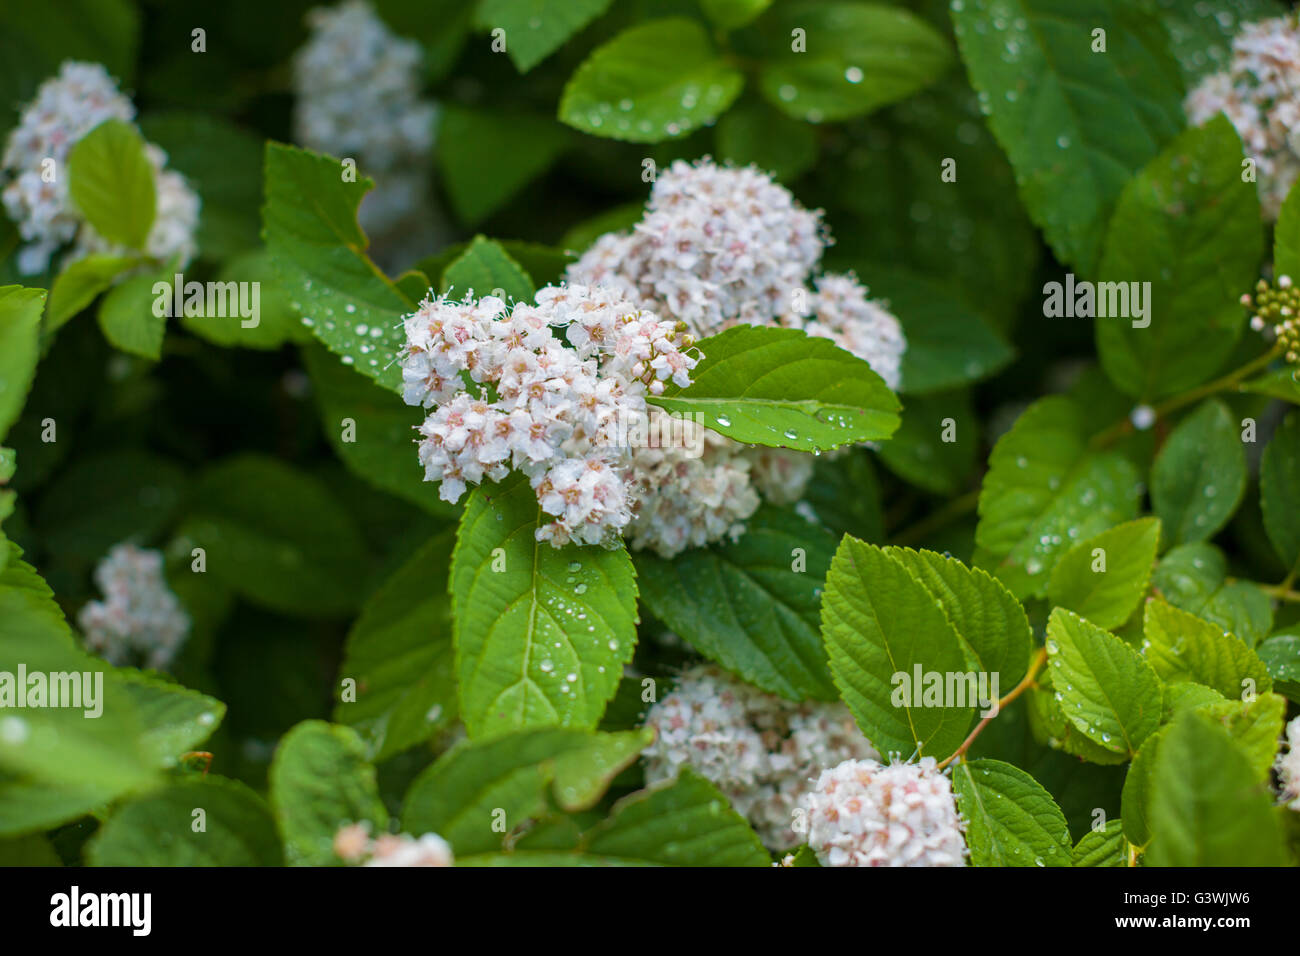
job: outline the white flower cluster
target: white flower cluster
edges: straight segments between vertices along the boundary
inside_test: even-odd
[[[83,219],[70,199],[65,164],[74,145],[99,124],[113,118],[131,123],[136,112],[130,100],[119,91],[114,81],[100,64],[64,61],[57,76],[44,82],[8,137],[0,166],[8,181],[3,191],[3,202],[9,217],[17,223],[21,238],[27,243],[19,253],[18,266],[23,275],[44,271],[56,249],[76,239],[75,257],[111,249]],[[158,210],[144,250],[159,259],[179,255],[186,266],[195,253],[194,233],[198,222],[199,199],[178,173],[165,171],[166,154],[151,143],[145,148],[155,171]]]
[[[867,361],[892,389],[899,387],[901,360],[906,344],[897,318],[867,296],[867,291],[852,275],[813,274],[829,241],[819,213],[803,209],[789,192],[758,169],[722,167],[706,159],[693,164],[678,160],[657,177],[643,217],[628,234],[605,234],[567,270],[568,281],[614,285],[643,307],[684,322],[696,336],[709,336],[738,323],[796,328],[827,339]],[[692,461],[681,447],[669,447],[646,459],[654,474],[646,483],[632,538],[633,547],[652,549],[669,559],[687,547],[738,535],[763,498],[778,503],[792,503],[802,497],[814,468],[810,456],[778,449],[748,449],[726,439],[706,442],[703,458]]]
[[[542,288],[534,305],[520,303],[512,307],[493,296],[457,303],[444,296],[425,299],[417,311],[405,319],[406,347],[401,359],[406,403],[433,409],[421,427],[419,452],[427,480],[441,482],[440,497],[455,503],[469,484],[502,479],[513,469],[527,474],[543,511],[556,519],[538,530],[537,537],[558,547],[572,540],[584,544],[611,544],[631,520],[633,504],[629,470],[633,453],[624,437],[633,422],[647,418],[646,394],[661,394],[668,380],[684,387],[697,360],[684,352],[693,344],[678,326],[639,309],[611,290],[574,285]],[[572,349],[564,346],[551,327],[563,327]]]
[[[846,760],[878,757],[842,704],[817,702],[794,703],[759,690],[710,665],[701,665],[684,672],[674,690],[650,708],[645,725],[656,729],[656,739],[643,753],[648,784],[675,778],[683,766],[690,766],[725,792],[738,812],[747,817],[766,845],[782,851],[803,842],[792,827],[799,798],[819,771]]]
[[[140,548],[130,544],[120,544],[113,547],[94,571],[94,579],[104,595],[104,600],[88,602],[82,609],[78,618],[87,646],[115,665],[129,664],[137,660],[154,669],[164,669],[170,664],[189,631],[190,619],[177,598],[167,586],[163,573],[163,556],[160,551]]]
[[[311,149],[357,160],[365,173],[374,175],[378,184],[361,205],[361,224],[368,232],[383,233],[403,220],[424,198],[428,156],[433,146],[437,106],[419,97],[423,54],[417,42],[394,35],[366,0],[349,0],[332,8],[315,8],[308,15],[309,39],[293,58],[293,80],[296,98],[293,120],[296,140]]]
[[[849,760],[823,772],[803,801],[808,816],[808,843],[823,866],[886,866],[943,867],[964,866],[967,852],[963,827],[948,778],[935,769],[936,761],[929,756],[916,763],[880,764],[876,759]]]
[[[1300,811],[1300,717],[1296,717],[1286,727],[1286,736],[1284,745],[1276,757],[1275,768],[1279,779],[1281,801],[1291,810]]]
[[[1270,221],[1275,221],[1285,197],[1300,174],[1300,24],[1294,14],[1245,25],[1232,42],[1233,55],[1228,70],[1208,75],[1189,94],[1184,105],[1190,123],[1201,124],[1223,111],[1241,137],[1248,155],[1254,159],[1263,215]]]
[[[336,855],[349,864],[358,864],[369,867],[449,867],[455,865],[451,846],[443,838],[433,833],[427,833],[417,838],[407,834],[384,834],[372,840],[367,822],[344,825],[335,835],[333,845]]]

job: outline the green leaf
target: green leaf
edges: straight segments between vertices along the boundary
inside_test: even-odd
[[[925,22],[911,13],[884,4],[836,3],[788,3],[780,5],[766,21],[776,42],[760,66],[759,87],[767,100],[794,118],[811,122],[838,121],[862,115],[912,95],[938,79],[952,64],[952,51],[943,37]],[[795,27],[806,31],[806,48],[795,50],[792,38]]]
[[[1300,406],[1300,370],[1287,364],[1258,378],[1239,384],[1239,390],[1267,395]]]
[[[220,346],[271,350],[278,349],[286,343],[306,343],[314,341],[313,335],[293,306],[268,253],[260,249],[229,259],[215,278],[227,296],[226,315],[187,315],[182,311],[178,319],[188,331]],[[247,283],[244,300],[239,298],[239,286],[232,283]]]
[[[1159,677],[1141,656],[1126,643],[1067,610],[1056,608],[1050,615],[1047,630],[1048,661],[1055,688],[1066,716],[1083,734],[1103,748],[1119,754],[1133,754],[1160,723],[1162,690]]]
[[[1227,407],[1220,401],[1208,400],[1179,424],[1162,448],[1153,465],[1151,493],[1155,512],[1162,519],[1170,545],[1207,540],[1220,530],[1234,513],[1244,494],[1247,476],[1245,455],[1237,428]]]
[[[105,337],[111,345],[124,352],[154,361],[160,360],[167,319],[166,311],[161,315],[156,314],[155,282],[164,281],[171,287],[170,270],[166,270],[166,279],[163,272],[133,276],[113,287],[103,299],[98,312],[98,322]]]
[[[1113,819],[1107,821],[1103,829],[1090,831],[1084,835],[1074,847],[1072,853],[1073,867],[1127,867],[1129,848],[1123,834],[1122,821]]]
[[[440,120],[437,156],[440,170],[447,183],[447,194],[460,221],[472,227],[505,205],[524,187],[546,171],[572,142],[573,134],[551,116],[493,110],[473,110],[458,106],[447,106]],[[507,32],[507,51],[514,51],[513,37]],[[522,141],[529,144],[527,149],[517,148]]]
[[[1264,451],[1260,467],[1260,493],[1264,524],[1269,540],[1284,564],[1293,568],[1300,560],[1300,441],[1300,412],[1292,410],[1283,420]]]
[[[1274,275],[1279,277],[1284,275],[1296,279],[1300,279],[1300,190],[1293,186],[1289,191],[1280,209],[1274,234]]]
[[[45,836],[34,834],[29,836],[0,840],[0,867],[59,867],[63,864],[53,846]]]
[[[34,377],[40,355],[39,332],[40,320],[46,296],[45,290],[24,288],[19,286],[2,286],[0,290],[0,440],[19,417]]]
[[[462,255],[448,265],[442,275],[442,292],[454,292],[463,298],[499,295],[509,300],[529,302],[533,299],[534,287],[528,275],[505,251],[500,245],[482,236],[477,235]]]
[[[626,141],[650,143],[681,136],[716,119],[733,102],[743,86],[743,75],[717,55],[702,25],[686,18],[669,18],[638,24],[596,49],[569,79],[560,101],[559,119],[587,133]]]
[[[1295,701],[1300,700],[1300,634],[1277,634],[1262,642],[1257,649],[1257,655],[1267,668],[1274,683],[1274,690]]]
[[[545,724],[594,728],[615,691],[624,665],[630,662],[636,640],[636,576],[627,551],[569,545],[558,549],[534,536],[541,516],[535,495],[526,478],[515,474],[499,485],[475,488],[460,523],[450,576],[455,622],[456,662],[462,718],[472,736]]]
[[[1170,49],[1178,60],[1189,85],[1206,74],[1228,69],[1232,59],[1231,41],[1241,30],[1243,25],[1284,14],[1283,5],[1273,0],[1206,0],[1190,5],[1178,0],[1154,0],[1154,5],[1170,33]]]
[[[755,686],[793,700],[836,698],[820,633],[820,596],[836,545],[832,536],[789,511],[769,506],[761,508],[747,521],[747,530],[736,542],[722,541],[705,548],[692,548],[669,560],[647,551],[637,551],[635,561],[642,600],[649,611],[702,654]]]
[[[68,153],[68,189],[71,200],[100,235],[109,241],[137,250],[143,249],[155,219],[157,202],[153,168],[145,152],[144,140],[134,126],[120,119],[110,119],[101,123],[77,142]]]
[[[1202,619],[1157,599],[1146,604],[1144,631],[1144,656],[1155,672],[1166,682],[1191,681],[1210,687],[1229,699],[1240,699],[1246,690],[1266,692],[1272,689],[1272,680],[1265,665],[1241,639]]]
[[[832,561],[822,605],[822,629],[834,681],[861,730],[879,752],[947,757],[963,740],[974,712],[973,706],[916,706],[922,688],[913,688],[910,696],[895,677],[901,673],[911,682],[918,667],[925,673],[963,673],[971,671],[956,630],[931,592],[901,563],[882,550],[845,535]]]
[[[894,473],[910,483],[940,495],[957,496],[974,469],[979,443],[979,422],[972,407],[968,389],[952,393],[908,397],[899,429],[880,449],[880,458]]]
[[[385,832],[389,817],[380,796],[374,767],[368,761],[365,745],[354,730],[316,720],[300,722],[281,739],[269,772],[270,798],[289,865],[321,866],[340,863],[333,849],[333,839],[339,828],[346,823],[369,822],[374,832]]]
[[[995,445],[980,496],[976,543],[999,560],[996,574],[1018,598],[1045,594],[1052,568],[1074,541],[1086,539],[1135,516],[1141,491],[1138,475],[1132,464],[1116,452],[1096,452],[1089,450],[1083,412],[1073,401],[1059,395],[1037,401]]]
[[[1206,542],[1172,548],[1160,561],[1153,576],[1153,584],[1157,591],[1174,606],[1220,626],[1224,630],[1237,634],[1250,645],[1255,644],[1272,629],[1273,616],[1270,598],[1257,584],[1244,581],[1227,582],[1227,560],[1218,548]]]
[[[976,866],[1072,866],[1070,835],[1064,815],[1046,789],[1027,773],[1002,761],[983,758],[959,763],[953,770],[953,781],[960,813],[967,822],[966,839],[971,852],[971,863]]]
[[[340,459],[355,473],[376,487],[405,500],[434,515],[449,516],[458,510],[439,498],[436,484],[424,481],[418,455],[416,430],[423,418],[421,411],[404,404],[401,399],[345,366],[322,346],[313,345],[303,348],[303,357],[311,379],[323,430]]]
[[[1122,822],[1124,835],[1131,844],[1141,847],[1146,845],[1151,838],[1150,810],[1149,806],[1158,750],[1171,725],[1166,725],[1146,739],[1134,756],[1127,772],[1122,792]]]
[[[793,180],[815,164],[819,150],[814,128],[808,124],[792,119],[761,101],[743,103],[728,111],[718,122],[716,137],[718,158],[741,166],[753,164],[783,181]]]
[[[1021,199],[1060,260],[1089,277],[1095,272],[1111,210],[1128,180],[1182,128],[1182,86],[1176,64],[1167,51],[1168,36],[1153,16],[1124,0],[969,0],[952,13],[957,40],[973,85],[979,92],[993,131],[1016,170]],[[1106,53],[1092,53],[1093,29],[1106,26]],[[990,23],[1004,23],[1005,29],[989,29]]]
[[[265,158],[265,204],[263,208],[263,232],[267,250],[305,324],[333,352],[384,387],[401,393],[401,370],[394,360],[406,341],[400,316],[415,310],[416,303],[397,289],[365,253],[369,243],[357,222],[357,209],[373,181],[344,182],[342,163],[329,157],[268,141]]]
[[[1257,779],[1266,785],[1270,783],[1279,739],[1284,735],[1286,699],[1275,693],[1262,693],[1250,699],[1221,700],[1199,708],[1200,712],[1219,721],[1228,732],[1255,772]]]
[[[701,0],[701,6],[708,18],[719,26],[729,30],[743,26],[755,19],[771,5],[772,0]]]
[[[604,734],[560,728],[543,728],[460,742],[414,779],[404,799],[401,816],[404,828],[413,833],[436,832],[451,843],[457,857],[500,850],[505,834],[547,811],[549,793],[570,813],[594,806],[612,779],[631,763],[651,739],[649,730]],[[504,834],[496,821],[504,814]]]
[[[585,27],[609,8],[611,0],[482,0],[475,15],[475,25],[484,30],[502,29],[505,33],[506,51],[521,74],[527,72],[562,46],[565,41]]]
[[[1125,762],[1128,754],[1118,754],[1093,741],[1076,726],[1065,713],[1060,699],[1056,697],[1055,684],[1049,669],[1039,675],[1036,682],[1037,686],[1029,693],[1027,703],[1028,720],[1036,740],[1055,750],[1077,757],[1091,764],[1113,765]]]
[[[380,761],[430,738],[436,731],[449,725],[457,715],[450,599],[447,593],[448,568],[453,542],[450,531],[436,535],[417,551],[370,596],[349,633],[339,678],[356,680],[356,700],[338,702],[333,717],[360,732],[374,760]]]
[[[698,866],[719,867],[742,866],[766,867],[771,865],[771,859],[754,832],[740,815],[728,805],[726,797],[711,783],[687,767],[675,780],[635,793],[616,804],[609,818],[585,834],[582,841],[582,851],[602,857],[669,866]]]
[[[899,427],[899,401],[867,363],[822,338],[810,337],[801,331],[740,325],[699,342],[703,358],[692,372],[693,383],[683,391],[671,385],[662,397],[647,400],[671,412],[704,416],[699,420],[711,429],[740,442],[805,451],[824,451],[844,445],[887,438]]]
[[[201,781],[176,782],[130,801],[113,814],[94,836],[86,849],[87,859],[91,866],[280,866],[282,862],[279,843],[269,809],[260,796],[238,781],[209,777]]]
[[[161,677],[125,668],[114,668],[111,673],[122,685],[135,706],[142,730],[138,743],[150,762],[158,766],[172,766],[179,762],[179,757],[203,743],[218,727],[227,709],[222,702]]]
[[[977,659],[980,672],[999,675],[1000,686],[1008,690],[1020,682],[1027,672],[1032,643],[1032,633],[1022,605],[1002,584],[980,569],[968,567],[956,559],[931,551],[889,547],[884,550],[890,557],[904,565],[931,593],[940,604],[959,635]]]
[[[1124,188],[1111,221],[1100,271],[1103,283],[1141,280],[1146,313],[1139,319],[1132,305],[1125,316],[1101,316],[1102,285],[1097,286],[1096,342],[1102,366],[1119,390],[1147,401],[1184,391],[1208,380],[1232,354],[1247,319],[1238,299],[1255,278],[1263,251],[1258,197],[1253,184],[1241,182],[1242,145],[1229,121],[1222,114],[1207,125],[1185,131]]]
[[[121,275],[137,266],[141,260],[135,257],[126,257],[93,255],[75,261],[66,266],[54,280],[48,300],[47,331],[53,332],[89,305],[101,293],[110,288]]]
[[[1281,866],[1287,863],[1283,837],[1267,786],[1259,782],[1248,762],[1223,728],[1201,714],[1189,713],[1174,721],[1156,753],[1150,797],[1151,845],[1146,858],[1153,866]]]
[[[1049,582],[1048,595],[1053,604],[1070,610],[1104,629],[1116,628],[1128,619],[1145,594],[1155,561],[1161,533],[1161,521],[1155,518],[1144,518],[1116,526],[1076,545],[1056,565]]]
[[[206,551],[206,571],[252,602],[283,613],[313,617],[331,617],[349,613],[357,608],[368,569],[366,546],[352,516],[316,479],[272,459],[246,455],[212,466],[200,477],[193,492],[190,514],[177,535],[184,540],[184,551],[200,546]]]

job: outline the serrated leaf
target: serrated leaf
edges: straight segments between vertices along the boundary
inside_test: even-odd
[[[976,542],[998,559],[997,575],[1018,598],[1045,594],[1053,566],[1075,541],[1085,539],[1135,516],[1141,491],[1138,474],[1130,462],[1115,452],[1096,452],[1089,449],[1082,410],[1069,399],[1052,395],[1033,404],[995,445],[980,496]]]
[[[1245,681],[1254,682],[1249,686],[1262,693],[1272,689],[1272,681],[1267,669],[1254,652],[1239,638],[1193,615],[1158,600],[1153,600],[1146,605],[1144,631],[1144,656],[1158,675],[1166,682],[1191,681],[1210,687],[1229,699],[1240,699],[1247,688]]]
[[[515,474],[499,485],[476,487],[469,500],[459,528],[450,579],[455,621],[456,662],[462,718],[472,736],[547,724],[594,728],[616,688],[623,666],[630,662],[636,640],[636,575],[626,551],[570,545],[558,549],[534,536],[541,513],[528,479]]]
[[[1107,821],[1103,829],[1090,831],[1084,835],[1074,847],[1072,853],[1073,867],[1127,867],[1129,845],[1123,836],[1122,821],[1113,819]]]
[[[359,731],[375,761],[380,761],[423,741],[456,719],[457,711],[450,599],[447,593],[448,566],[454,538],[450,531],[436,535],[420,548],[370,596],[348,634],[340,677],[356,680],[356,700],[336,703],[333,718]]]
[[[1065,817],[1048,792],[1027,773],[1002,761],[983,758],[958,763],[953,772],[953,783],[959,808],[967,823],[966,840],[971,852],[971,863],[976,866],[1072,866],[1070,836]]]
[[[400,316],[415,310],[416,303],[400,291],[367,256],[368,241],[356,220],[360,203],[373,184],[370,179],[344,182],[342,164],[336,159],[268,141],[265,157],[265,204],[263,208],[263,233],[267,250],[305,324],[333,352],[384,387],[401,393],[401,372],[394,359],[406,340]]]
[[[1265,449],[1260,466],[1260,494],[1265,530],[1276,552],[1286,566],[1293,567],[1300,561],[1300,443],[1300,412],[1292,411],[1284,419]]]
[[[461,298],[499,295],[508,300],[531,302],[535,290],[527,274],[505,251],[500,245],[482,236],[477,236],[460,256],[448,265],[442,274],[442,290]]]
[[[499,28],[505,32],[506,52],[521,73],[526,73],[560,47],[564,42],[606,11],[612,0],[482,0],[475,14],[475,22],[479,27],[491,31]]]
[[[202,781],[176,782],[132,800],[115,812],[93,837],[87,848],[87,860],[93,866],[280,866],[282,861],[278,837],[267,804],[243,783],[209,776]],[[195,828],[195,810],[203,810],[204,828]]]
[[[53,332],[89,305],[98,295],[111,287],[118,277],[138,265],[141,260],[135,257],[92,255],[75,261],[67,265],[54,280],[49,294],[46,331]]]
[[[1257,655],[1267,668],[1274,683],[1274,690],[1294,701],[1300,700],[1300,635],[1292,634],[1279,634],[1270,637],[1261,643],[1257,649]]]
[[[1036,681],[1037,686],[1027,695],[1027,710],[1030,726],[1037,741],[1045,744],[1053,750],[1076,757],[1091,764],[1110,766],[1122,763],[1127,759],[1127,754],[1118,754],[1093,741],[1070,720],[1057,697],[1051,671],[1041,672]]]
[[[0,440],[19,417],[32,383],[40,356],[39,327],[46,296],[45,290],[24,288],[19,286],[2,286],[0,290]]]
[[[1284,734],[1287,700],[1278,694],[1266,692],[1247,700],[1233,699],[1213,702],[1199,709],[1201,713],[1220,722],[1227,731],[1256,774],[1257,779],[1267,786],[1270,782],[1279,740]]]
[[[993,131],[1016,169],[1021,198],[1060,260],[1089,276],[1095,273],[1110,212],[1128,179],[1182,128],[1182,84],[1162,26],[1139,6],[1120,0],[969,0],[952,13],[956,35],[972,84],[979,90]],[[1093,29],[1108,24],[1106,53],[1092,53]],[[988,29],[993,21],[1006,24],[1006,29]]]
[[[922,688],[913,688],[910,696],[894,676],[903,673],[911,683],[918,666],[927,675],[971,672],[959,635],[930,591],[900,562],[881,549],[845,535],[832,562],[822,603],[822,634],[827,648],[833,680],[863,733],[881,753],[919,754],[944,758],[955,751],[964,738],[975,710],[972,706],[916,706]]]
[[[1052,572],[1047,595],[1053,604],[1070,610],[1105,629],[1118,627],[1128,619],[1145,594],[1157,553],[1161,534],[1161,521],[1155,518],[1143,518],[1117,526],[1079,543],[1063,556]]]
[[[339,828],[348,823],[368,822],[375,833],[386,831],[389,817],[380,797],[375,768],[368,762],[365,745],[353,729],[311,719],[295,726],[280,740],[269,773],[270,798],[278,828],[283,838],[287,864],[301,866],[333,865],[341,862],[333,850],[333,839]]]
[[[1247,319],[1238,299],[1256,276],[1263,251],[1258,197],[1253,184],[1241,182],[1242,145],[1230,123],[1222,114],[1207,125],[1185,131],[1124,188],[1111,220],[1100,270],[1102,282],[1143,282],[1145,311],[1140,318],[1131,303],[1127,316],[1100,317],[1101,285],[1098,289],[1096,340],[1102,366],[1117,388],[1146,402],[1183,391],[1207,381],[1232,354]]]
[[[844,445],[888,438],[899,426],[899,401],[867,363],[823,338],[811,337],[798,330],[741,325],[701,341],[698,346],[704,357],[692,372],[692,384],[684,390],[671,385],[662,397],[650,397],[648,401],[673,413],[699,415],[702,424],[736,441],[803,451],[824,451]]]
[[[634,142],[657,142],[685,134],[716,119],[733,102],[743,86],[743,75],[717,55],[702,25],[686,18],[668,18],[635,25],[596,49],[569,79],[560,101],[559,116],[563,122],[590,134]]]
[[[794,118],[811,122],[838,121],[862,115],[910,96],[938,79],[952,65],[952,52],[946,40],[923,20],[907,11],[878,3],[782,3],[764,22],[775,41],[760,66],[759,86],[767,100]],[[792,39],[794,28],[804,30],[805,46],[795,49]]]
[[[1206,540],[1218,532],[1234,513],[1244,494],[1247,476],[1245,455],[1236,424],[1225,405],[1218,400],[1208,400],[1176,427],[1156,458],[1152,471],[1151,493],[1154,511],[1163,522],[1168,543],[1174,545]]]
[[[1122,792],[1122,822],[1124,835],[1133,845],[1141,847],[1148,843],[1151,835],[1149,802],[1153,783],[1153,776],[1158,748],[1172,725],[1166,725],[1146,739],[1132,759],[1126,775]]]
[[[637,551],[635,560],[642,599],[649,611],[699,652],[755,686],[790,699],[836,699],[837,693],[829,672],[820,631],[820,593],[835,550],[834,538],[791,512],[770,506],[759,509],[748,521],[746,531],[736,542],[724,541],[706,547],[689,549],[669,560],[647,551]],[[802,548],[804,569],[796,572],[797,550]]]
[[[1063,711],[1069,720],[1090,739],[1104,748],[1118,754],[1133,754],[1160,723],[1162,690],[1158,676],[1141,656],[1126,643],[1067,610],[1058,608],[1052,611],[1047,630],[1048,663]]]
[[[1204,619],[1238,635],[1251,646],[1271,630],[1273,619],[1271,601],[1267,594],[1252,582],[1227,580],[1227,560],[1219,549],[1207,542],[1176,547],[1167,552],[1156,567],[1152,582],[1157,591],[1174,606]]]
[[[1146,857],[1153,866],[1281,866],[1287,863],[1283,834],[1273,810],[1271,795],[1225,730],[1201,714],[1185,714],[1172,724],[1156,752],[1150,799],[1151,844]]]
[[[156,676],[125,668],[115,668],[110,674],[120,683],[135,706],[142,730],[139,743],[147,758],[157,766],[170,766],[178,763],[181,756],[206,740],[218,727],[226,711],[225,705],[217,699]]]
[[[104,239],[136,250],[143,249],[155,218],[157,202],[153,168],[145,152],[144,140],[134,126],[120,119],[108,119],[98,125],[74,144],[67,157],[68,195],[86,219]]]
[[[547,170],[572,142],[573,133],[558,123],[553,116],[490,110],[475,110],[450,105],[444,108],[439,124],[438,165],[447,185],[447,193],[460,221],[470,226],[476,225],[506,204],[524,187]],[[507,52],[516,50],[508,31]],[[530,148],[518,149],[519,142],[527,142]]]

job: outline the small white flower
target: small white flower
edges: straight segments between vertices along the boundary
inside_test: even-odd
[[[116,666],[141,661],[146,666],[162,670],[170,664],[188,634],[190,619],[177,598],[168,588],[163,575],[163,554],[156,550],[139,548],[130,544],[115,545],[95,569],[94,578],[104,595],[104,601],[90,601],[81,610],[78,619],[88,647]]]
[[[1279,781],[1281,802],[1291,810],[1300,811],[1300,717],[1296,717],[1286,727],[1286,736],[1285,741],[1276,758],[1275,767]]]

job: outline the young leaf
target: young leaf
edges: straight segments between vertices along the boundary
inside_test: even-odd
[[[1300,412],[1292,410],[1284,419],[1265,449],[1260,466],[1260,493],[1264,524],[1269,539],[1284,564],[1291,567],[1300,562]]]
[[[738,442],[805,451],[824,451],[844,445],[888,438],[899,426],[899,401],[867,363],[827,341],[796,330],[740,325],[698,343],[703,357],[692,373],[692,384],[684,390],[670,385],[663,396],[647,400],[673,413],[699,415],[704,425]]]
[[[590,134],[633,142],[650,143],[681,136],[716,119],[733,102],[743,86],[743,75],[716,54],[702,25],[687,18],[668,18],[635,25],[595,50],[567,82],[558,108],[561,121]]]
[[[615,690],[624,665],[631,661],[636,639],[636,575],[627,551],[569,545],[558,549],[534,536],[542,515],[527,478],[514,474],[499,485],[475,488],[463,515],[452,560],[450,584],[454,607],[456,662],[462,718],[472,736],[545,724],[594,728]]]
[[[1053,0],[968,0],[953,10],[954,30],[973,85],[979,92],[993,131],[1016,169],[1022,200],[1059,259],[1087,276],[1095,273],[1110,212],[1129,178],[1182,128],[1182,86],[1175,63],[1167,52],[1168,37],[1158,21],[1136,5],[1120,0],[1089,0],[1065,5]],[[1093,52],[1098,25],[1107,23],[1105,52]],[[994,20],[1006,24],[1006,29],[988,29]]]
[[[0,290],[0,440],[17,419],[24,405],[40,357],[39,336],[40,320],[46,297],[44,290],[23,288],[19,286],[2,286]]]
[[[835,550],[834,538],[792,512],[767,506],[748,519],[746,532],[736,542],[724,541],[705,548],[692,548],[669,560],[647,551],[637,551],[635,562],[643,601],[649,611],[699,652],[761,689],[795,700],[836,698],[820,633],[820,593]]]
[[[389,817],[379,794],[375,768],[369,763],[362,739],[351,729],[311,719],[298,724],[281,739],[270,769],[269,778],[271,801],[289,865],[321,866],[340,863],[333,849],[333,839],[339,828],[346,823],[369,822],[373,832],[384,833]]]
[[[921,754],[943,758],[954,752],[964,738],[974,712],[973,706],[925,705],[921,687],[909,687],[898,680],[900,673],[912,685],[917,667],[924,675],[964,673],[974,670],[957,633],[937,599],[906,567],[881,549],[845,535],[832,562],[822,603],[822,632],[829,656],[832,676],[860,729],[881,753]]]
[[[1272,689],[1272,680],[1267,669],[1254,652],[1240,639],[1197,617],[1158,600],[1146,604],[1144,632],[1144,656],[1157,674],[1166,682],[1191,681],[1210,687],[1229,699],[1241,699],[1245,691],[1267,692]]]
[[[475,15],[476,26],[489,31],[503,30],[507,53],[520,73],[526,73],[557,50],[564,42],[606,11],[612,0],[481,0]],[[446,142],[445,131],[441,138]]]
[[[48,300],[47,331],[53,332],[89,305],[98,295],[111,287],[118,277],[138,265],[141,260],[136,257],[93,255],[72,262],[63,269],[53,282]]]
[[[1116,526],[1076,545],[1056,565],[1049,582],[1048,595],[1053,604],[1070,610],[1105,629],[1116,628],[1127,620],[1145,594],[1157,553],[1161,532],[1161,521],[1155,518],[1144,518]]]
[[[131,124],[119,119],[109,119],[99,124],[72,147],[67,160],[68,190],[70,198],[86,219],[104,239],[134,250],[143,250],[155,218],[157,202],[153,168],[145,152],[145,144],[140,134]]]
[[[1231,355],[1247,319],[1238,299],[1256,276],[1263,251],[1258,195],[1254,184],[1241,182],[1242,144],[1227,118],[1221,115],[1206,125],[1185,131],[1124,187],[1108,231],[1097,299],[1105,282],[1128,284],[1140,279],[1145,312],[1140,318],[1131,306],[1128,315],[1100,317],[1095,322],[1097,346],[1103,369],[1121,391],[1148,401],[1186,390],[1208,380]]]
[[[971,863],[976,866],[1072,866],[1070,834],[1064,815],[1049,793],[1029,774],[1003,761],[984,758],[959,762],[952,773],[959,809],[967,824],[966,839],[971,851]]]
[[[132,276],[111,289],[101,302],[98,314],[98,321],[105,338],[116,348],[124,352],[154,361],[160,360],[167,319],[166,312],[159,316],[155,311],[154,283],[164,278],[163,272]],[[169,269],[165,276],[168,282],[171,277]]]
[[[1066,610],[1057,607],[1049,617],[1046,646],[1053,681],[1066,717],[1090,739],[1104,748],[1118,754],[1133,754],[1160,723],[1162,692],[1160,679],[1142,657],[1125,642]]]
[[[1201,713],[1218,721],[1227,731],[1256,774],[1257,779],[1266,785],[1270,783],[1279,740],[1284,735],[1285,715],[1287,704],[1285,698],[1275,693],[1262,693],[1249,699],[1232,699],[1213,702],[1198,709]]]
[[[1113,819],[1107,821],[1102,830],[1089,830],[1074,847],[1072,853],[1073,867],[1127,867],[1129,847],[1123,835],[1122,821]]]
[[[1208,400],[1180,423],[1163,446],[1153,465],[1151,491],[1154,512],[1162,519],[1169,545],[1208,540],[1224,526],[1235,511],[1245,491],[1247,474],[1245,452],[1237,428],[1226,406],[1218,400]]]

